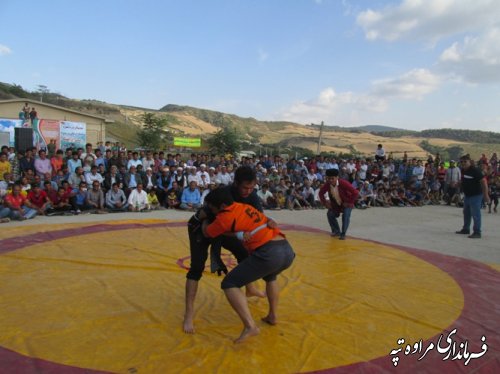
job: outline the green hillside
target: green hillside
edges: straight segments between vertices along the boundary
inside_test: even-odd
[[[145,112],[151,112],[166,119],[167,125],[166,130],[172,134],[201,137],[207,139],[220,128],[233,127],[241,134],[242,140],[255,147],[268,146],[307,148],[314,152],[319,134],[320,124],[303,125],[284,121],[260,121],[252,117],[246,118],[216,111],[172,104],[166,105],[158,110],[127,105],[117,105],[91,99],[79,100],[68,98],[58,93],[46,90],[42,93],[44,102],[94,115],[105,117],[115,122],[106,126],[107,134],[110,139],[122,142],[131,147],[137,146],[137,131],[142,127],[141,118]],[[357,127],[327,126],[323,127],[324,140],[322,144],[331,144],[333,152],[349,152],[362,154],[372,147],[368,145],[380,142],[393,144],[395,149],[398,142],[415,145],[411,151],[423,154],[434,149],[443,149],[459,145],[464,151],[476,155],[482,153],[495,152],[500,142],[500,133],[471,130],[441,129],[417,131],[405,130],[387,126],[370,125]],[[41,92],[25,90],[20,85],[0,83],[0,100],[17,99],[21,98],[36,101],[40,100]],[[425,147],[421,147],[421,139],[427,139],[429,144]]]

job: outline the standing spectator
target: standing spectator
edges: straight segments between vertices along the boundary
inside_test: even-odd
[[[54,157],[56,152],[56,139],[50,139],[49,142],[49,144],[47,144],[47,149],[49,159],[50,158]]]
[[[463,217],[464,223],[462,229],[456,232],[458,234],[464,234],[469,235],[468,238],[481,238],[481,212],[480,212],[483,200],[488,205],[490,201],[487,184],[482,171],[473,165],[469,155],[465,155],[460,158],[463,172],[462,181],[462,188],[465,196],[463,210]],[[474,222],[473,227],[473,233],[469,236],[470,232],[471,218]]]
[[[87,161],[90,165],[94,164],[95,161],[97,157],[96,156],[93,151],[92,145],[91,143],[87,143],[85,147],[86,147],[86,152],[80,154],[80,158],[83,164],[87,163]]]
[[[67,163],[68,164],[69,172],[71,173],[75,173],[75,172],[78,167],[82,168],[83,166],[81,159],[79,157],[77,152],[73,152],[71,156],[71,160],[70,158]]]
[[[382,161],[384,161],[386,157],[385,151],[382,145],[383,144],[378,144],[377,148],[375,152],[375,159],[377,162]]]
[[[445,193],[447,196],[447,205],[451,205],[454,195],[459,192],[458,187],[459,182],[460,184],[461,176],[461,172],[459,168],[455,166],[455,161],[451,159],[450,166],[446,171],[445,180],[446,187]]]
[[[28,120],[30,117],[30,110],[29,103],[25,103],[24,107],[22,109],[24,116],[23,116],[25,121],[29,121]]]
[[[34,122],[34,120],[38,118],[37,111],[36,112],[35,107],[32,107],[30,113],[29,112],[29,117],[31,121],[32,126]]]
[[[322,203],[328,209],[327,216],[332,232],[331,236],[339,236],[339,240],[345,240],[346,233],[349,226],[351,213],[358,195],[358,191],[347,181],[339,179],[339,171],[336,169],[329,169],[326,171],[327,181],[318,194]],[[337,219],[340,215],[342,213],[342,229],[340,229]],[[329,201],[326,200],[324,196],[327,191],[329,195]]]
[[[35,166],[36,174],[40,176],[42,179],[45,178],[45,174],[49,172],[51,176],[52,174],[52,168],[50,160],[46,157],[46,153],[43,149],[38,152],[39,158],[35,160],[34,164]]]
[[[55,176],[62,169],[64,162],[64,160],[63,155],[64,155],[63,151],[59,149],[55,153],[51,159],[52,175]]]
[[[93,182],[96,181],[101,185],[103,184],[104,179],[100,173],[98,173],[97,168],[98,170],[97,166],[93,165],[91,168],[91,171],[85,175],[85,180],[88,186],[89,185],[93,185]]]
[[[127,164],[127,169],[129,170],[133,167],[137,168],[140,165],[142,165],[142,161],[137,157],[139,157],[138,152],[133,152],[132,155],[132,159],[129,160]]]
[[[4,180],[4,174],[8,173],[9,175],[11,172],[11,164],[8,160],[7,156],[5,153],[1,153],[0,156],[0,181],[3,180]]]

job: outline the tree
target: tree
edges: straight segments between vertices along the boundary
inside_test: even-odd
[[[139,145],[145,148],[152,149],[156,150],[160,148],[164,139],[166,138],[166,134],[164,132],[164,128],[167,124],[166,119],[164,118],[156,117],[154,113],[145,113],[141,116],[142,124],[142,128],[138,132],[138,141]]]
[[[220,154],[225,154],[227,153],[234,154],[238,152],[242,149],[242,144],[241,135],[236,129],[231,126],[228,126],[221,129],[208,140],[208,143],[211,151]]]
[[[450,159],[458,160],[464,153],[464,149],[460,146],[457,145],[449,147],[446,150]]]
[[[37,87],[37,91],[40,95],[40,101],[43,102],[43,96],[44,94],[48,94],[50,91],[47,86],[43,85],[38,85]]]

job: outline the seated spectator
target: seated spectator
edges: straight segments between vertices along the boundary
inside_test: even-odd
[[[393,206],[403,207],[406,206],[405,201],[404,194],[404,190],[399,190],[395,187],[391,189],[391,201]]]
[[[147,194],[143,189],[143,184],[139,183],[136,188],[132,190],[128,198],[129,210],[133,212],[139,212],[151,209],[148,203],[148,198]],[[134,166],[131,167],[134,168]]]
[[[45,215],[47,210],[51,207],[51,203],[48,197],[46,192],[41,189],[39,185],[34,185],[32,190],[27,194],[27,199],[30,203],[31,207],[36,210],[38,215]]]
[[[277,204],[276,200],[273,195],[269,190],[269,185],[266,183],[264,183],[261,189],[257,192],[257,196],[258,196],[261,202],[263,209],[273,209],[277,208]]]
[[[281,210],[286,208],[286,198],[284,193],[282,193],[284,192],[280,190],[276,192],[276,195],[277,209]]]
[[[227,172],[227,168],[225,165],[221,165],[220,169],[221,169],[219,173],[217,173],[216,179],[216,183],[218,183],[220,185],[226,186],[231,184],[232,183],[232,179],[230,174]]]
[[[76,167],[75,172],[71,173],[68,179],[69,184],[74,188],[78,188],[81,182],[85,182],[86,184],[86,179],[82,167]]]
[[[204,189],[200,188],[201,197],[200,198],[200,205],[203,205],[205,197],[213,190],[217,188],[217,186],[215,182],[215,180],[211,180],[211,181],[208,186],[208,188]]]
[[[176,181],[172,181],[172,186],[167,192],[166,207],[170,209],[175,209],[179,208],[181,203],[182,189],[178,184]]]
[[[0,192],[0,223],[6,223],[10,222],[10,218],[9,217],[11,213],[11,210],[5,206],[4,201],[4,194]]]
[[[106,194],[106,206],[110,211],[114,212],[123,211],[127,211],[129,205],[126,198],[125,193],[119,188],[119,184],[116,182],[114,182],[111,187]]]
[[[87,186],[86,182],[81,181],[78,187],[73,189],[74,199],[74,206],[76,209],[76,213],[78,214],[82,212],[86,212],[92,208],[87,204]]]
[[[302,207],[296,197],[295,190],[294,188],[289,188],[287,191],[285,196],[286,200],[286,207],[290,210],[298,209],[302,209]]]
[[[385,207],[389,207],[392,205],[390,201],[390,198],[387,196],[385,188],[383,186],[379,186],[376,191],[374,196],[375,200],[375,206]]]
[[[367,181],[365,181],[361,187],[359,191],[358,203],[360,208],[365,208],[369,207],[374,206],[375,194],[374,196],[373,189],[373,185],[371,184]]]
[[[67,195],[67,190],[63,187],[59,187],[55,199],[51,201],[51,207],[47,211],[47,215],[60,215],[73,210],[73,206],[70,202],[70,198],[68,194]]]
[[[86,202],[89,207],[96,213],[101,213],[104,209],[104,204],[105,204],[103,192],[98,181],[94,180],[92,183],[92,188],[87,191]]]
[[[10,209],[10,218],[16,220],[25,220],[33,218],[37,215],[37,211],[31,205],[27,198],[21,194],[21,187],[19,184],[15,184],[12,188],[12,192],[7,194],[4,199],[6,207]]]
[[[300,183],[296,183],[293,192],[297,201],[298,201],[301,207],[301,209],[308,209],[312,208],[311,204],[304,198],[304,188]]]
[[[315,207],[314,196],[314,190],[311,186],[312,182],[308,179],[304,179],[304,184],[302,188],[302,196],[305,201],[307,206],[310,207]]]
[[[161,208],[162,208],[154,189],[150,189],[147,194],[149,209],[152,210],[157,210]]]
[[[180,209],[185,210],[194,211],[200,207],[201,207],[201,195],[197,185],[196,181],[192,180],[187,188],[184,189],[182,194],[181,199]]]

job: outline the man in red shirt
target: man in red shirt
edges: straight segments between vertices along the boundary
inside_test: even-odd
[[[11,219],[22,220],[33,218],[36,216],[37,212],[36,210],[32,208],[30,203],[25,196],[21,195],[21,187],[19,184],[15,184],[12,188],[12,192],[6,195],[5,200],[5,206],[11,210],[10,217]]]
[[[331,236],[339,236],[339,240],[345,240],[346,233],[349,226],[351,213],[359,193],[349,182],[338,177],[339,173],[338,169],[328,169],[326,172],[326,182],[319,192],[319,197],[322,204],[328,209],[327,216],[332,232]],[[336,218],[340,216],[342,213],[342,231],[340,228]],[[328,191],[329,201],[326,200],[324,196]]]
[[[249,253],[248,257],[241,262],[230,272],[224,278],[221,285],[230,304],[243,322],[244,328],[235,343],[241,342],[247,338],[258,334],[259,330],[250,312],[246,297],[240,288],[261,278],[266,282],[266,290],[269,306],[268,315],[261,320],[273,326],[277,321],[277,310],[279,295],[279,289],[276,278],[281,272],[291,266],[295,255],[290,245],[278,228],[269,228],[268,223],[269,219],[261,212],[250,205],[235,202],[227,189],[215,189],[205,197],[205,202],[216,217],[214,221],[209,224],[206,219],[201,226],[205,237],[214,238],[222,234],[234,235],[241,240]]]
[[[40,185],[34,184],[31,189],[27,196],[27,199],[30,203],[34,210],[35,208],[39,215],[44,215],[46,211],[50,206],[50,201],[45,191],[41,190]]]

